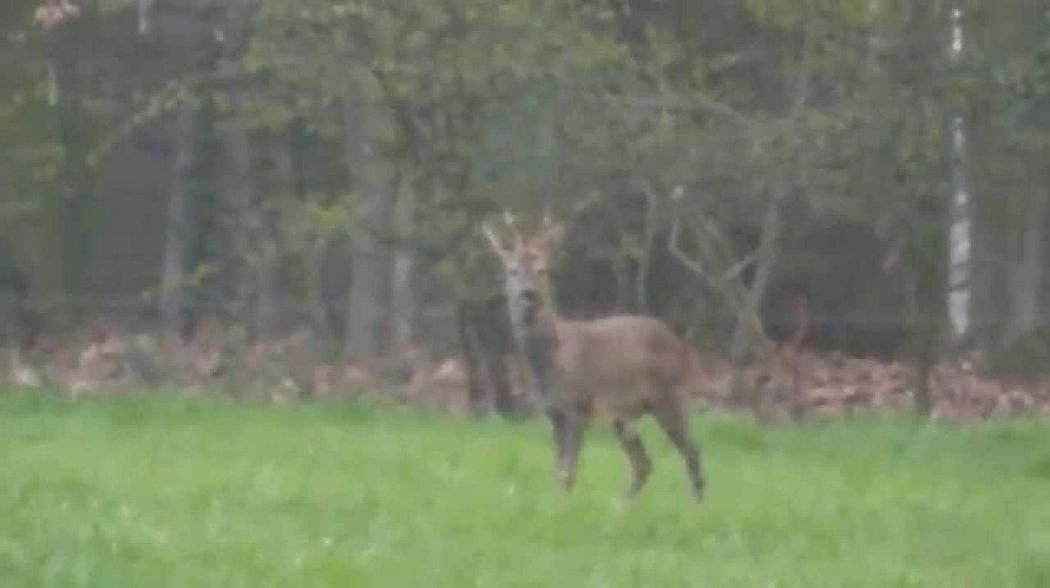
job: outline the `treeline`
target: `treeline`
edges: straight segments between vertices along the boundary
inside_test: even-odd
[[[569,314],[590,315],[625,309],[659,315],[742,364],[767,350],[769,339],[793,339],[858,354],[908,355],[929,364],[945,350],[977,350],[1000,365],[1038,366],[1050,353],[1044,336],[1050,304],[1048,140],[1050,136],[1050,15],[1038,0],[844,0],[505,0],[382,0],[88,0],[45,3],[17,0],[0,7],[4,47],[0,55],[0,174],[1,276],[15,297],[20,331],[62,332],[108,310],[188,337],[204,316],[244,327],[255,340],[306,327],[334,353],[357,357],[386,352],[408,338],[449,345],[455,301],[498,291],[498,274],[476,228],[481,218],[507,210],[526,216],[547,207],[570,222],[558,275],[561,303]]]

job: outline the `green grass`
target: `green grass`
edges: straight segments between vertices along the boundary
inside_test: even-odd
[[[871,419],[764,429],[742,420],[707,415],[693,422],[705,453],[710,492],[703,506],[691,501],[681,460],[651,422],[641,428],[656,466],[649,486],[633,504],[622,501],[627,465],[611,435],[601,427],[592,428],[582,457],[579,487],[566,497],[554,485],[550,440],[544,423],[463,422],[406,410],[380,409],[344,401],[278,407],[249,405],[170,394],[73,402],[52,396],[0,393],[0,586],[633,586],[1050,586],[1050,424],[1029,421],[968,426]]]

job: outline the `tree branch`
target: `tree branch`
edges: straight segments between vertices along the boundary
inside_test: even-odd
[[[754,251],[728,269],[719,279],[723,282],[727,282],[730,280],[735,278],[748,267],[755,264],[760,258],[760,249],[755,249]]]
[[[637,96],[615,97],[606,97],[609,101],[629,108],[649,110],[674,111],[683,111],[688,112],[703,111],[726,119],[746,128],[750,128],[752,121],[748,116],[729,105],[706,96],[698,95],[692,95],[685,97]]]
[[[681,247],[679,243],[679,237],[681,230],[681,220],[676,216],[673,222],[667,245],[669,250],[677,259],[700,277],[706,277],[706,271],[700,262],[690,257]]]

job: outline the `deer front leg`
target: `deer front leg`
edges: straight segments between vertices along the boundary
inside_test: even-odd
[[[560,469],[564,452],[565,418],[563,413],[553,408],[547,408],[547,414],[551,423],[555,446],[556,468]]]
[[[588,420],[588,415],[574,411],[566,412],[563,453],[560,471],[562,484],[566,491],[571,490],[575,482],[578,460]]]
[[[645,484],[651,471],[652,463],[636,431],[627,421],[621,418],[613,420],[613,429],[622,447],[628,456],[632,471],[632,481],[627,494],[628,499],[635,497]]]
[[[570,410],[551,408],[548,412],[555,438],[558,475],[559,481],[564,491],[568,492],[573,488],[580,450],[587,421],[586,416]]]
[[[565,412],[554,408],[549,408],[548,414],[551,421],[555,444],[557,476],[560,484],[565,491],[571,490],[572,482],[571,477],[567,474],[565,466],[567,453],[569,444],[570,432],[569,418]]]
[[[495,408],[504,418],[515,418],[519,416],[515,400],[511,391],[510,375],[507,364],[508,360],[507,356],[491,354],[485,357],[484,365],[493,392]]]

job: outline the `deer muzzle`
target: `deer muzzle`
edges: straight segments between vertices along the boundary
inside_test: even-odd
[[[523,310],[522,315],[522,320],[524,324],[533,324],[536,320],[538,311],[542,306],[542,299],[537,291],[533,290],[525,290],[519,293],[521,304]]]

